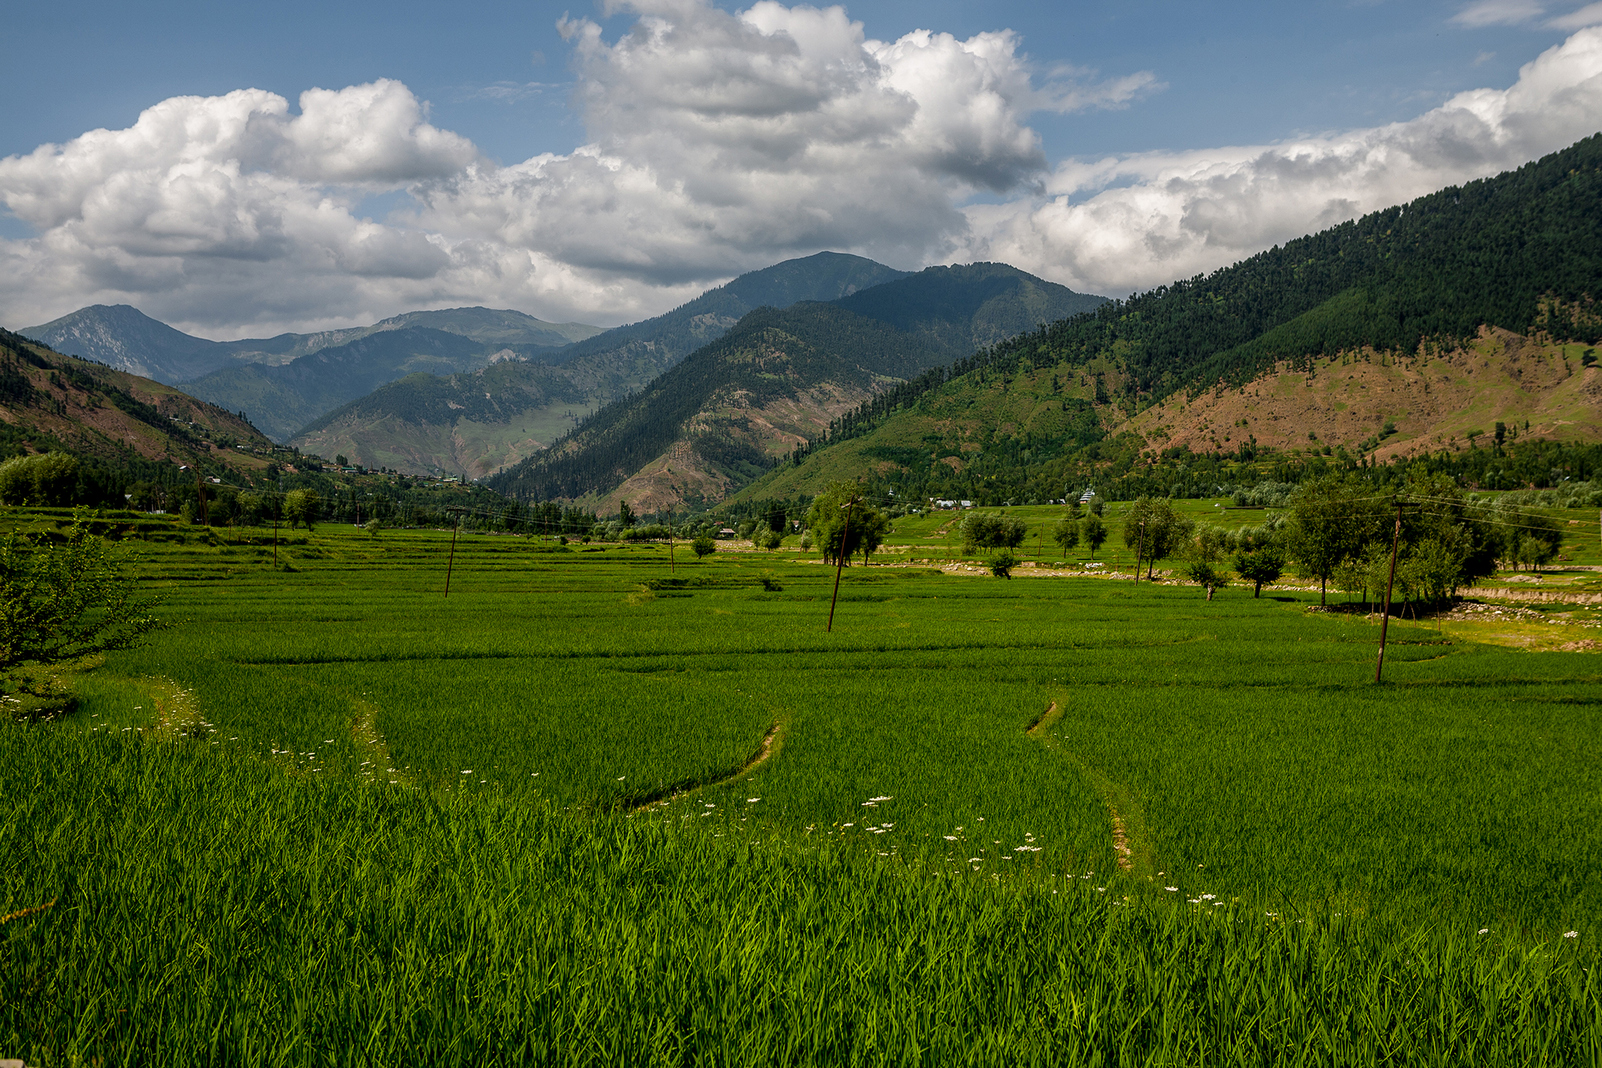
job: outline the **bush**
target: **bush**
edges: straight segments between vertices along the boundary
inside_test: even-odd
[[[1011,570],[1019,564],[1019,558],[1008,549],[1002,549],[991,557],[989,564],[991,573],[997,577],[1009,579]]]
[[[76,488],[79,462],[71,455],[60,452],[48,452],[15,457],[0,464],[0,503],[11,504],[57,505],[70,503]]]
[[[704,534],[692,541],[691,547],[698,559],[711,555],[717,551],[715,541],[710,537]]]

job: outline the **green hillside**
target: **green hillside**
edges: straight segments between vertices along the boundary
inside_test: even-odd
[[[603,332],[595,332],[561,348],[540,347],[505,337],[503,348],[531,363],[504,367],[483,378],[474,370],[432,381],[419,378],[379,389],[355,404],[317,410],[295,425],[295,444],[327,455],[344,454],[363,464],[392,466],[415,473],[448,472],[478,476],[490,474],[526,458],[573,430],[578,421],[608,403],[635,393],[695,349],[722,336],[743,315],[762,306],[786,307],[799,301],[835,299],[904,274],[862,257],[822,252],[743,275],[662,316]],[[474,312],[475,339],[493,342],[493,323],[485,309],[459,309],[451,312],[413,313],[386,322],[455,330],[455,316]]]
[[[643,385],[650,375],[596,366],[604,361],[595,359],[558,366],[509,359],[472,372],[446,376],[418,373],[385,385],[314,420],[292,439],[296,447],[325,456],[348,455],[361,464],[414,472],[484,476],[533,453],[572,428],[597,394],[612,395]]]
[[[867,259],[845,254],[824,252],[747,273],[660,316],[610,330],[569,347],[554,358],[563,362],[606,353],[649,352],[663,372],[694,350],[722,336],[747,313],[763,306],[781,308],[803,301],[830,301],[906,276],[902,272]]]
[[[1455,362],[1459,380],[1492,369],[1492,331],[1519,379],[1518,354],[1542,346],[1559,382],[1577,375],[1571,406],[1602,401],[1593,347],[1602,333],[1593,298],[1602,288],[1602,144],[1602,135],[1503,175],[1445,190],[1278,247],[1228,268],[1099,307],[998,344],[892,390],[833,422],[827,433],[743,495],[780,497],[813,490],[831,477],[867,475],[911,493],[965,497],[987,503],[1059,497],[1071,481],[1116,475],[1146,486],[1189,476],[1134,474],[1162,451],[1167,429],[1134,418],[1165,400],[1171,409],[1234,390],[1272,374],[1331,375],[1355,362],[1402,366],[1419,371],[1413,388],[1429,390],[1421,370],[1431,362]],[[1386,436],[1383,417],[1332,449],[1328,441],[1305,442],[1299,452],[1354,466]],[[1257,458],[1257,439],[1237,422],[1233,438],[1221,427],[1208,451],[1248,464]],[[1398,419],[1413,405],[1404,390],[1387,401]],[[1353,405],[1337,388],[1322,400],[1331,410]],[[1549,436],[1573,437],[1573,420],[1555,420]],[[1195,466],[1194,448],[1177,448],[1180,471]]]

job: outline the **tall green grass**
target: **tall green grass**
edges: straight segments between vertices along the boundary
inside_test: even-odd
[[[6,900],[53,906],[0,926],[0,1044],[33,1064],[604,1064],[1585,1063],[1597,1056],[1598,993],[1588,957],[1564,941],[1541,945],[1321,912],[1270,918],[1241,906],[1210,908],[1097,893],[1090,881],[1039,874],[973,874],[755,830],[732,838],[658,814],[579,817],[501,790],[450,796],[390,790],[352,778],[299,775],[236,748],[34,729],[0,731],[0,775],[17,786],[0,825],[7,847]]]

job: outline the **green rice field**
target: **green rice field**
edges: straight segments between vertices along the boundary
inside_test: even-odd
[[[1602,1064],[1602,660],[1596,652],[1527,652],[1476,644],[1393,619],[1383,685],[1372,683],[1378,627],[1358,616],[1316,611],[1316,591],[1227,588],[1209,603],[1195,586],[1074,577],[1006,581],[906,565],[916,549],[845,569],[832,633],[825,630],[835,572],[807,553],[720,551],[704,561],[662,545],[562,545],[505,535],[450,533],[320,527],[287,535],[274,568],[271,534],[150,526],[128,551],[170,626],[141,646],[63,674],[78,703],[57,720],[0,729],[0,1055],[35,1065],[770,1064]],[[918,545],[944,518],[900,522],[896,542]]]

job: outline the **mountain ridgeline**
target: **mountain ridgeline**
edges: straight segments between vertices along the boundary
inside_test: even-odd
[[[762,306],[785,307],[800,301],[833,300],[906,274],[859,256],[825,252],[745,274],[661,316],[609,330],[564,348],[537,354],[530,362],[486,370],[468,369],[451,377],[413,376],[314,418],[294,437],[294,445],[328,455],[345,454],[363,463],[419,473],[449,473],[475,477],[498,471],[535,453],[572,430],[578,421],[607,403],[639,390],[701,346],[719,338],[745,314]]]
[[[522,463],[491,481],[500,492],[526,499],[596,498],[619,492],[655,506],[673,507],[690,498],[715,499],[761,473],[797,445],[822,432],[831,418],[893,385],[972,352],[977,346],[1103,302],[1105,298],[1079,294],[1005,265],[986,263],[928,269],[828,302],[798,303],[786,309],[763,308],[746,315],[720,340],[702,347],[639,393],[604,407],[557,447]],[[654,467],[663,478],[634,482]]]
[[[598,334],[601,328],[575,323],[551,324],[520,312],[478,307],[404,313],[366,327],[346,328],[302,334],[286,333],[271,338],[218,342],[185,334],[126,305],[93,305],[42,325],[22,329],[19,333],[57,350],[169,384],[187,383],[228,367],[250,364],[281,365],[322,350],[344,346],[371,336],[417,328],[440,331],[471,339],[489,351],[508,349],[528,358]]]
[[[932,371],[836,418],[828,432],[746,493],[777,496],[814,491],[826,479],[867,468],[888,490],[995,503],[1056,497],[1072,480],[1109,480],[1184,437],[1248,461],[1261,433],[1284,447],[1350,464],[1384,444],[1389,456],[1463,448],[1499,420],[1536,436],[1582,439],[1595,433],[1602,383],[1593,347],[1602,337],[1602,140],[1601,134],[1503,175],[1447,189],[1279,246],[1225,269],[1112,302],[986,347],[958,366]],[[1236,398],[1227,423],[1219,423],[1225,395]],[[1433,424],[1414,417],[1426,407],[1435,409]],[[1435,396],[1461,398],[1442,408]]]

